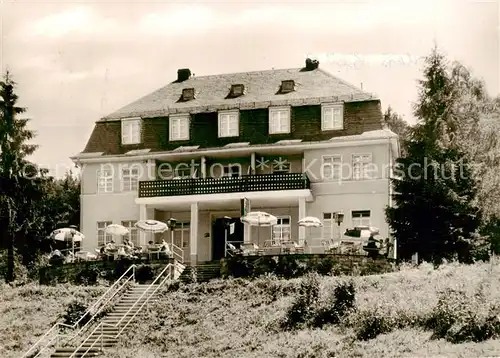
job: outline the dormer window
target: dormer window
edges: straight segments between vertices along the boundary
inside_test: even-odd
[[[182,101],[188,101],[194,99],[194,93],[195,95],[194,88],[185,88],[187,89],[183,89],[182,94]]]
[[[295,85],[294,80],[283,80],[281,86],[281,93],[286,93],[294,91],[295,87]]]
[[[245,88],[243,84],[232,84],[229,92],[228,95],[224,98],[228,99],[232,98],[236,98],[240,96],[244,95]]]
[[[141,143],[141,118],[128,118],[121,120],[121,141],[122,145],[128,145],[137,144]]]

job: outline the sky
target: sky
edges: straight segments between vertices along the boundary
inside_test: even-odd
[[[0,65],[3,72],[8,68],[18,85],[19,104],[27,108],[31,128],[37,132],[36,143],[41,145],[31,159],[60,177],[72,166],[69,157],[83,150],[96,120],[176,79],[178,68],[189,68],[197,76],[278,68],[297,68],[303,66],[306,57],[318,58],[322,68],[353,84],[379,96],[384,110],[390,105],[410,123],[415,123],[411,108],[417,97],[417,80],[421,78],[422,60],[436,43],[450,60],[457,60],[471,69],[476,77],[483,79],[490,94],[497,95],[500,90],[500,13],[498,1],[434,0],[406,1],[243,1],[77,1],[42,1],[2,0],[0,4]]]

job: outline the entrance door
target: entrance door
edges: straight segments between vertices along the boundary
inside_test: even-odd
[[[219,260],[225,256],[225,248],[226,232],[227,234],[227,241],[232,242],[234,246],[239,247],[239,242],[243,242],[244,234],[244,226],[241,222],[239,218],[232,218],[227,222],[235,224],[234,231],[231,235],[230,231],[229,226],[225,227],[224,222],[226,221],[222,218],[217,218],[213,224],[212,229],[212,234],[213,260]]]

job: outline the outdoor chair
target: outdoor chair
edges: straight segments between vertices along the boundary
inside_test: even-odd
[[[243,256],[249,256],[258,255],[262,255],[264,252],[264,250],[260,249],[259,246],[254,243],[243,243],[241,246],[241,248]]]

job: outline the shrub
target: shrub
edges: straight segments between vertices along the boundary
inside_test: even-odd
[[[154,273],[152,267],[151,267],[147,265],[142,265],[138,267],[137,268],[135,274],[136,281],[141,284],[154,280]]]
[[[85,285],[93,285],[97,284],[99,275],[100,275],[100,272],[97,267],[93,266],[84,266],[75,276],[75,282],[76,284]]]
[[[313,319],[314,315],[314,305],[318,299],[319,295],[319,282],[316,274],[307,274],[302,280],[296,297],[293,303],[286,313],[286,315],[281,325],[282,328],[288,330],[297,328]]]
[[[333,294],[324,306],[319,308],[315,314],[314,322],[313,325],[320,328],[327,324],[338,324],[341,320],[343,318],[353,310],[355,306],[355,288],[353,282],[341,283],[335,287]]]
[[[380,315],[376,314],[373,312],[365,312],[365,314],[361,315],[361,320],[357,323],[359,324],[358,328],[355,333],[356,339],[366,341],[374,338],[381,334],[387,333],[391,331],[393,327],[387,319]]]
[[[87,306],[78,301],[74,301],[69,304],[64,313],[61,317],[63,319],[63,323],[72,326],[84,315],[88,308]],[[88,314],[80,321],[80,325],[84,325],[90,319],[90,315]]]

